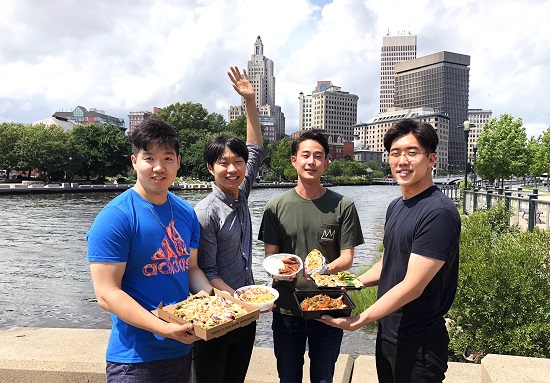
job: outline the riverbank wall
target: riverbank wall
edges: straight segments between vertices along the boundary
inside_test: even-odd
[[[113,192],[120,192],[132,187],[134,184],[116,184],[112,183],[98,184],[63,183],[53,184],[45,184],[41,182],[31,183],[23,181],[23,183],[0,183],[0,195],[35,194],[73,193]],[[168,189],[172,191],[183,190],[211,190],[211,182],[202,182],[200,183],[175,183]],[[254,188],[289,188],[294,187],[297,183],[287,182],[277,182],[265,183],[263,182],[258,184],[254,184]]]
[[[94,329],[42,328],[16,327],[0,332],[0,381],[4,383],[28,383],[32,382],[57,383],[65,382],[78,383],[82,382],[99,383],[105,381],[105,352],[110,330]],[[543,359],[491,354],[482,359],[481,364],[450,362],[445,381],[449,383],[502,383],[506,382],[523,383],[541,383],[550,381],[550,359]],[[343,354],[338,357],[334,379],[334,383],[348,383],[377,382],[374,355],[361,355],[355,359]],[[278,382],[275,357],[271,348],[255,347],[245,383],[265,383]],[[304,368],[304,383],[309,381],[309,364],[307,356]]]

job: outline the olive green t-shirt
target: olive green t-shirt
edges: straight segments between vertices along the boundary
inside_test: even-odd
[[[292,189],[274,198],[267,203],[260,228],[259,237],[264,243],[279,246],[279,252],[284,253],[296,254],[303,260],[312,249],[319,249],[329,264],[340,256],[340,251],[358,246],[364,242],[359,219],[355,206],[352,200],[328,189],[323,196],[315,200],[308,200],[301,197]],[[300,311],[293,294],[295,290],[316,290],[316,286],[311,282],[307,282],[299,272],[299,277],[293,281],[279,281],[273,283],[273,287],[277,289],[280,295],[274,310],[300,317]]]

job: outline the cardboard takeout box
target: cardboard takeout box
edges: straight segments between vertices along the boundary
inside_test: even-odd
[[[206,341],[223,335],[234,329],[247,325],[258,319],[260,310],[253,306],[232,296],[228,293],[214,288],[208,293],[204,291],[200,291],[196,296],[209,296],[217,295],[240,305],[246,309],[247,314],[234,320],[224,323],[208,329],[205,329],[196,324],[193,324],[194,330],[191,332],[200,338]],[[151,311],[158,317],[168,322],[183,324],[188,324],[188,322],[174,314],[175,307],[182,302],[166,306],[163,306],[162,302],[161,302],[156,310]]]

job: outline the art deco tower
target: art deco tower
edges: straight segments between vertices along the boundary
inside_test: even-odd
[[[258,109],[260,117],[260,121],[264,126],[264,135],[272,142],[276,140],[280,140],[284,135],[285,131],[285,119],[280,107],[275,104],[275,87],[274,66],[273,61],[264,56],[264,46],[259,35],[254,44],[254,52],[248,62],[247,69],[247,74],[256,94],[256,106]],[[229,112],[229,122],[246,112],[245,101],[241,96],[241,106],[231,106]]]

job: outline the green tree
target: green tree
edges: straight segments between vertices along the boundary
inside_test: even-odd
[[[215,113],[209,113],[206,119],[207,121],[207,129],[212,132],[220,132],[228,129],[228,125],[225,119],[221,114]],[[245,124],[245,129],[243,133],[244,135],[241,137],[245,138],[246,136],[246,126]]]
[[[282,178],[291,179],[295,171],[295,170],[291,163],[291,157],[292,153],[291,148],[291,140],[287,138],[283,138],[280,142],[274,143],[269,146],[268,149],[271,155],[271,170],[274,177],[278,177]]]
[[[347,175],[354,177],[360,177],[364,176],[368,174],[367,170],[367,166],[363,163],[358,162],[351,160],[345,160],[343,161],[344,169],[344,174]]]
[[[68,138],[66,133],[61,127],[54,125],[46,126],[42,124],[35,125],[29,124],[25,124],[21,130],[18,138],[15,144],[15,156],[18,161],[16,168],[27,171],[29,176],[32,170],[37,170],[42,174],[42,178],[46,180],[51,179],[62,179],[64,172],[65,158],[68,157],[67,152],[67,144]]]
[[[337,177],[345,175],[344,170],[344,161],[336,160],[332,161],[331,162],[324,173],[326,176]]]
[[[117,126],[105,124],[96,124],[92,125],[78,125],[70,131],[71,135],[71,150],[70,155],[72,159],[71,164],[73,174],[82,175],[89,179],[96,176],[104,177],[111,176],[115,176],[126,173],[130,166],[130,161],[131,149],[128,137],[121,134],[120,130]]]
[[[369,168],[374,171],[377,170],[381,170],[380,167],[379,163],[375,161],[368,161],[364,163],[364,164],[366,168]]]
[[[246,136],[246,124],[245,116],[228,125],[221,114],[213,113],[209,114],[207,110],[199,103],[194,103],[188,102],[183,104],[177,103],[167,106],[156,113],[153,117],[159,119],[168,123],[177,130],[180,140],[180,150],[182,157],[181,165],[179,173],[184,176],[188,176],[196,178],[207,179],[210,177],[203,160],[204,147],[213,138],[221,134],[228,134],[236,136],[244,140]]]
[[[244,141],[246,138],[246,132],[247,126],[246,119],[246,115],[242,115],[227,124],[227,133],[234,136],[239,138]]]
[[[325,173],[326,175],[334,177],[344,176],[353,177],[361,177],[367,175],[367,168],[366,164],[358,162],[351,160],[344,159],[340,160],[335,160],[330,163]]]
[[[476,169],[477,173],[492,182],[495,180],[503,180],[512,176],[524,177],[528,172],[529,165],[528,160],[526,131],[522,124],[522,120],[518,119],[514,121],[512,116],[508,114],[502,114],[499,120],[494,119],[484,126],[478,140],[478,149]]]
[[[10,170],[16,170],[19,162],[16,149],[18,140],[22,136],[22,132],[24,128],[23,124],[13,123],[2,123],[0,126],[0,169],[6,170],[6,177],[9,177]]]
[[[179,135],[181,148],[184,151],[207,132],[211,131],[209,123],[214,121],[217,128],[219,121],[214,115],[209,121],[208,111],[199,103],[194,103],[188,102],[182,104],[178,103],[172,104],[160,110],[152,116],[166,122],[175,128]],[[211,129],[216,129],[213,125]]]
[[[538,177],[545,173],[550,174],[550,126],[539,138],[533,146],[533,158],[531,170],[531,175]],[[550,182],[548,185],[548,190],[550,190]]]

